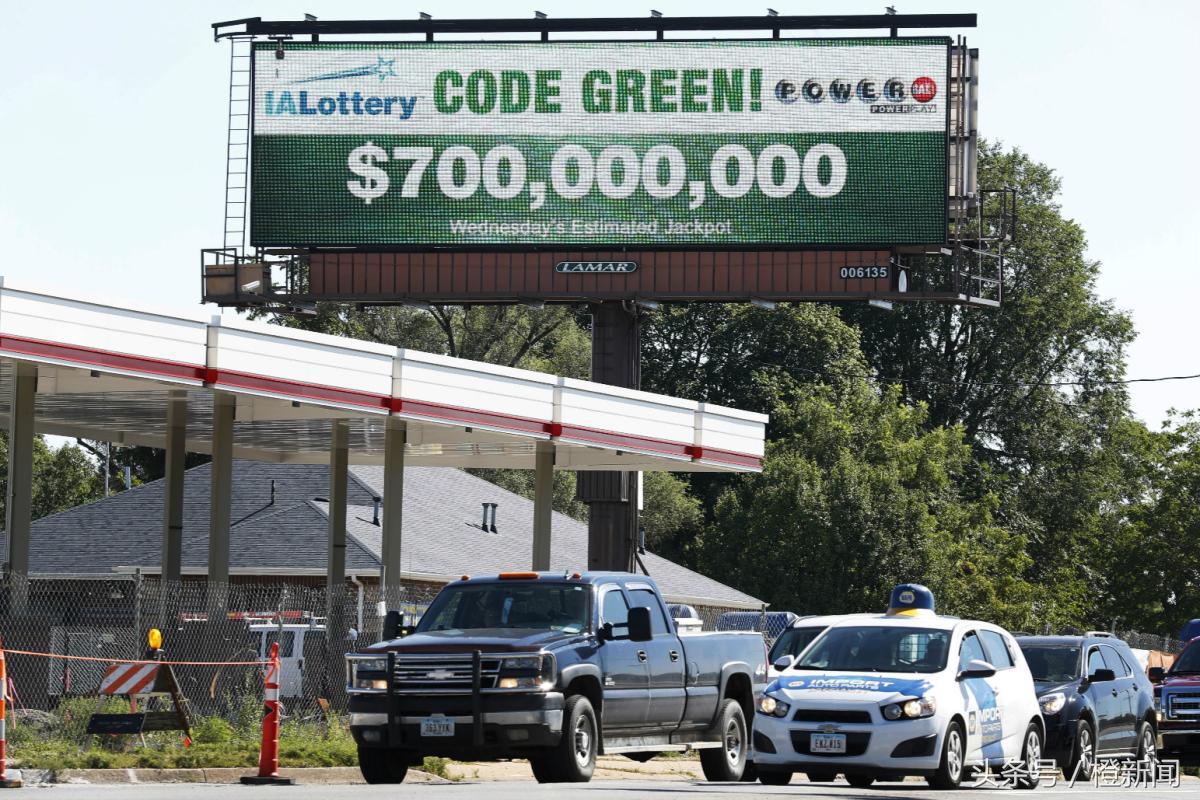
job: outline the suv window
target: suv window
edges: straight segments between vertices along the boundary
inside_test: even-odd
[[[1012,668],[1014,664],[1006,641],[1000,633],[990,630],[981,630],[979,634],[989,656],[987,660],[998,670]]]
[[[1104,662],[1103,657],[1098,647],[1094,647],[1089,650],[1086,672],[1086,675],[1090,676],[1100,669],[1107,669],[1108,667]]]
[[[633,589],[630,593],[634,606],[650,608],[651,630],[653,635],[659,635],[668,633],[668,628],[659,602],[651,589]]]
[[[960,651],[959,671],[968,669],[971,660],[976,660],[987,661],[987,657],[984,651],[983,646],[974,632],[970,632],[964,636]]]
[[[628,605],[620,589],[612,589],[605,593],[602,603],[601,624],[610,623],[615,627],[628,625]]]
[[[1113,647],[1106,645],[1101,645],[1100,648],[1103,654],[1103,658],[1109,669],[1113,671],[1117,678],[1129,677],[1130,673],[1129,667]]]

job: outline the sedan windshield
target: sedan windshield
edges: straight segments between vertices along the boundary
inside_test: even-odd
[[[448,587],[439,594],[422,618],[415,632],[492,629],[516,629],[555,630],[567,633],[579,633],[587,627],[589,591],[580,584],[559,584],[524,582],[515,582]]]
[[[951,631],[897,626],[854,626],[830,628],[805,652],[793,667],[797,669],[932,673],[938,672],[946,667]]]
[[[769,654],[769,662],[773,663],[784,655],[797,656],[824,630],[826,626],[808,626],[810,627],[791,628],[783,632],[771,647]]]
[[[1079,677],[1080,669],[1080,650],[1079,646],[1063,645],[1028,644],[1022,643],[1020,647],[1025,656],[1034,681],[1043,682],[1064,683]]]

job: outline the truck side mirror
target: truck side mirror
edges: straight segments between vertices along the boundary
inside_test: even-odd
[[[1147,676],[1152,683],[1158,684],[1163,682],[1165,674],[1164,668],[1160,666],[1153,666],[1148,669]]]
[[[385,640],[395,639],[399,636],[402,623],[402,615],[400,611],[396,610],[389,610],[385,616],[382,628],[382,638]]]
[[[642,606],[635,606],[629,610],[628,620],[629,634],[629,639],[634,642],[646,642],[652,639],[650,608]]]

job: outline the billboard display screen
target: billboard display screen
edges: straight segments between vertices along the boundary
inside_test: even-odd
[[[580,248],[632,246],[699,249],[934,244],[946,236],[948,38],[795,39],[797,40],[433,43],[262,42],[254,44],[250,232],[252,245],[388,248]]]

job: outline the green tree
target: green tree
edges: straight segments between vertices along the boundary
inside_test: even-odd
[[[42,436],[38,435],[33,440],[33,478],[31,515],[36,519],[99,499],[103,493],[103,483],[95,465],[80,447],[67,443],[56,450],[49,447]],[[8,476],[8,445],[7,434],[0,434],[0,462],[3,466],[3,474],[0,479],[6,487]],[[0,492],[0,520],[5,519],[7,496]]]
[[[960,425],[982,468],[972,474],[970,491],[980,497],[992,493],[1001,500],[994,516],[1003,526],[1026,537],[1031,562],[1026,577],[1053,590],[1040,612],[1046,625],[1095,623],[1111,575],[1105,572],[1105,546],[1142,489],[1133,473],[1148,432],[1131,418],[1126,391],[1118,382],[1125,376],[1125,350],[1135,334],[1129,316],[1096,294],[1095,284],[1102,265],[1086,256],[1086,237],[1079,224],[1063,216],[1058,199],[1062,183],[1052,169],[1017,150],[986,142],[980,149],[980,186],[1017,188],[1017,238],[1006,254],[1003,305],[997,309],[921,303],[903,304],[890,314],[858,305],[845,307],[846,318],[861,329],[863,351],[879,381],[899,385],[905,401],[928,406],[928,427]]]
[[[1028,565],[1023,538],[994,524],[995,498],[973,499],[958,491],[965,473],[973,468],[969,450],[958,427],[929,428],[925,407],[903,404],[895,388],[880,394],[863,380],[841,388],[763,377],[757,383],[762,394],[773,399],[774,439],[769,446],[762,474],[741,477],[721,495],[700,559],[703,569],[781,608],[803,613],[840,613],[881,609],[893,584],[914,580],[930,584],[945,612],[974,614],[1019,627],[1029,621],[1038,590],[1021,577]]]

